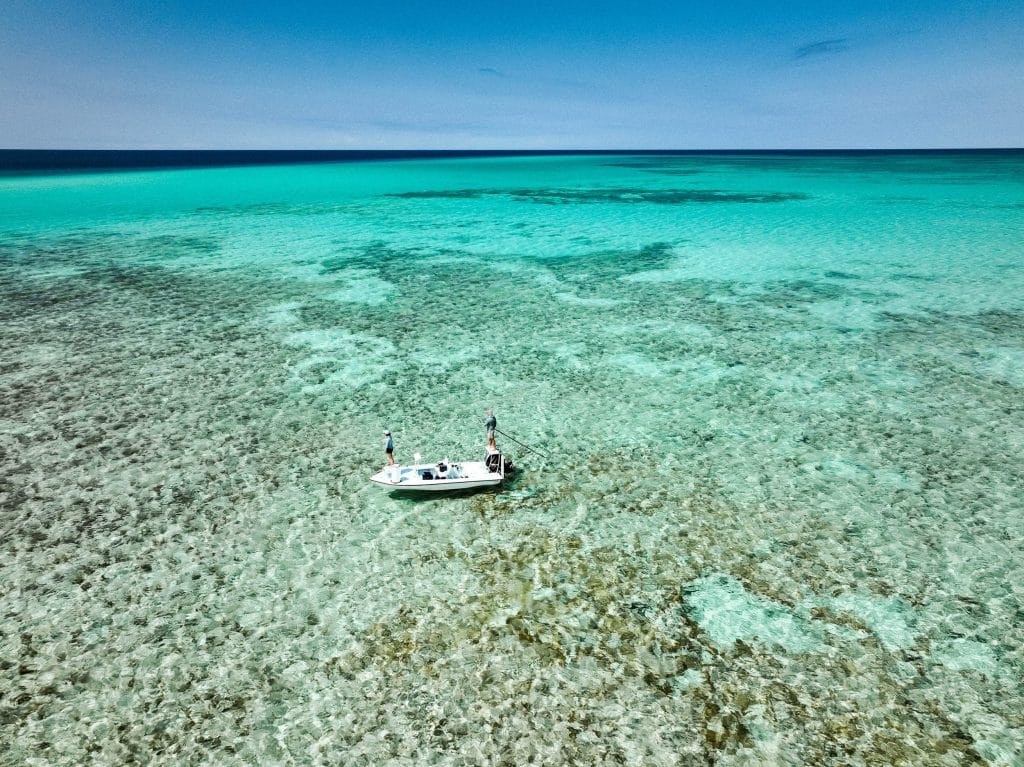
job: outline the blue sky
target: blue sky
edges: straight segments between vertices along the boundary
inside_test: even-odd
[[[390,2],[279,4],[109,1],[5,0],[0,15],[0,148],[770,148],[1024,146],[1024,2],[881,2],[862,0],[832,7],[826,2],[653,2],[636,6],[599,2]]]

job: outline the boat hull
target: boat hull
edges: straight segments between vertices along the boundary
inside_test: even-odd
[[[447,492],[499,486],[505,478],[504,471],[491,472],[483,462],[464,462],[451,465],[445,476],[437,477],[437,464],[386,467],[370,478],[371,482],[386,489],[429,493],[434,492]]]
[[[434,481],[404,482],[396,482],[380,479],[376,475],[370,480],[379,486],[395,490],[404,490],[422,492],[437,492],[479,488],[484,487],[493,487],[501,484],[501,477],[493,480],[455,481],[438,480]]]

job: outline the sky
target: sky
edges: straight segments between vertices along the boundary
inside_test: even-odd
[[[5,0],[0,6],[0,148],[210,149],[623,149],[1024,147],[1024,2],[1000,0],[853,0],[849,2],[686,2],[610,3],[599,0],[397,2],[388,0],[288,3],[121,0]]]

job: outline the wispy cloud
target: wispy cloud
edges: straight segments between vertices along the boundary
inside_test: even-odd
[[[476,71],[484,76],[503,79],[518,83],[564,90],[589,91],[595,87],[593,83],[585,81],[555,77],[547,77],[525,74],[518,72],[512,74],[490,67],[480,67]]]
[[[802,59],[813,56],[828,55],[842,52],[848,49],[849,47],[847,38],[838,38],[818,41],[801,46],[795,49],[794,54],[794,59]]]

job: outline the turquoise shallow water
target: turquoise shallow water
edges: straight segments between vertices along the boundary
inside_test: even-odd
[[[0,760],[4,763],[654,764],[1020,764],[1024,747],[1024,245],[1024,154],[882,156],[606,156],[467,159],[0,177],[0,570]],[[394,431],[398,459],[478,456],[485,408],[495,407],[501,428],[546,454],[544,459],[503,442],[522,470],[504,491],[421,501],[372,488],[366,478],[383,464],[381,429]]]

